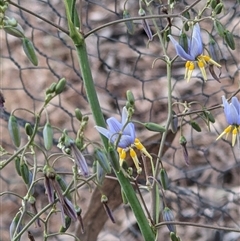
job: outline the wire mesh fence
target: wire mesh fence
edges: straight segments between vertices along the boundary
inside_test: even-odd
[[[178,236],[183,240],[214,240],[235,241],[240,240],[239,228],[240,182],[240,150],[238,146],[233,147],[230,139],[223,139],[216,141],[217,136],[222,132],[226,125],[221,98],[224,94],[228,99],[234,95],[239,96],[239,43],[240,33],[239,26],[239,1],[224,1],[224,11],[217,16],[219,20],[233,35],[235,42],[235,51],[230,47],[217,31],[210,16],[212,11],[209,7],[202,17],[200,24],[204,46],[209,50],[209,35],[215,40],[217,48],[217,58],[222,67],[216,70],[215,76],[208,73],[208,82],[204,81],[199,69],[194,70],[191,80],[187,82],[184,78],[185,69],[183,60],[179,58],[174,62],[171,70],[172,76],[172,94],[173,109],[181,124],[181,130],[187,142],[189,165],[186,164],[183,147],[179,143],[180,131],[173,133],[169,129],[161,161],[168,175],[170,184],[167,191],[160,191],[160,205],[163,209],[163,201],[173,211],[176,221],[215,226],[215,229],[201,228],[184,225],[177,226]],[[26,122],[33,126],[35,121],[34,113],[38,113],[45,100],[45,91],[54,82],[58,82],[63,76],[68,81],[64,91],[50,102],[46,109],[47,114],[41,116],[40,126],[44,126],[48,119],[54,127],[67,131],[74,139],[79,129],[79,123],[75,115],[75,109],[79,108],[84,115],[90,117],[84,132],[84,139],[94,144],[100,140],[89,105],[82,78],[74,45],[68,35],[66,15],[63,1],[55,0],[18,1],[9,3],[6,15],[17,20],[23,28],[26,36],[32,41],[38,58],[38,66],[33,66],[24,53],[21,40],[2,31],[0,35],[1,51],[1,91],[5,100],[4,107],[1,112],[1,153],[2,166],[6,158],[5,149],[8,153],[7,157],[17,151],[13,145],[8,130],[8,121],[12,111],[18,109],[14,112],[21,129],[22,143],[29,141],[25,131]],[[134,20],[134,34],[130,34],[124,22],[109,25],[101,28],[105,24],[122,19],[125,5],[133,18],[138,16],[139,2],[130,0],[125,3],[121,1],[86,1],[77,2],[76,9],[82,13],[81,18],[83,25],[81,31],[85,34],[87,47],[93,78],[103,114],[106,119],[112,116],[119,118],[123,107],[126,103],[126,91],[131,90],[135,98],[135,111],[132,119],[144,122],[154,122],[165,126],[168,115],[168,92],[166,63],[161,59],[165,54],[156,35],[151,42],[143,29],[141,19]],[[121,188],[112,175],[108,175],[100,189],[89,181],[79,187],[77,202],[82,210],[81,214],[85,231],[83,234],[80,224],[72,223],[68,232],[76,235],[81,240],[143,240],[135,219],[128,205],[122,205]],[[9,227],[14,217],[21,207],[22,199],[27,193],[26,185],[16,171],[14,161],[5,166],[0,171],[1,188],[0,241],[9,240]],[[161,31],[165,29],[171,19],[171,33],[176,40],[183,25],[177,16],[182,11],[193,3],[192,1],[167,1],[175,4],[172,13],[166,1],[152,1],[152,14],[159,15],[170,14],[171,18],[156,18],[157,27]],[[46,227],[34,222],[24,234],[23,240],[74,240],[73,235],[55,235],[61,225],[59,212],[49,218],[46,211],[40,215],[41,220],[49,219],[47,231],[52,235],[44,239],[43,231]],[[137,135],[148,151],[156,159],[162,135],[148,131],[141,125],[136,123]],[[25,222],[35,213],[39,213],[48,203],[43,182],[43,176],[41,172],[37,176],[34,194],[36,209],[28,203],[29,213]],[[72,161],[62,158],[54,166],[65,179],[67,183],[71,182]],[[151,209],[151,195],[145,188],[146,180],[143,174],[137,179],[143,189],[142,194],[149,210]],[[108,218],[101,202],[101,193],[108,197],[108,204],[113,213],[115,224]],[[199,15],[207,1],[198,1],[189,11],[192,20]],[[84,154],[93,174],[93,145],[88,145],[85,149]],[[208,125],[201,115],[202,106],[210,111],[216,121]],[[159,240],[169,240],[169,231],[165,225],[159,229]],[[59,151],[57,146],[61,133],[54,131],[52,153]],[[36,156],[38,168],[44,167],[45,155],[40,151]],[[171,42],[166,42],[168,56],[173,59],[176,53]],[[35,161],[30,150],[26,154],[27,164],[33,168]],[[44,144],[42,131],[38,131],[35,142],[40,146]],[[193,119],[202,130],[198,132],[189,124]],[[157,31],[151,19],[147,19],[152,32]],[[219,227],[229,227],[236,231],[224,231]],[[188,113],[183,112],[188,106]],[[162,33],[163,38],[169,38]],[[219,82],[215,79],[217,74]]]

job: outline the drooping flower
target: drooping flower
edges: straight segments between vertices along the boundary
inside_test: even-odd
[[[96,129],[103,135],[108,138],[111,143],[117,146],[117,150],[119,154],[119,159],[120,165],[121,167],[124,161],[125,161],[127,152],[129,151],[131,157],[137,169],[138,174],[139,172],[140,174],[142,169],[139,165],[139,161],[136,153],[134,149],[135,148],[139,150],[151,159],[152,158],[145,148],[136,136],[134,123],[128,121],[128,112],[126,107],[124,107],[122,113],[122,118],[120,123],[115,117],[111,117],[107,119],[107,121],[108,129],[98,126],[96,126]]]
[[[182,59],[186,60],[185,69],[185,78],[189,81],[192,75],[193,70],[195,69],[195,62],[197,62],[199,68],[205,81],[207,80],[207,76],[205,68],[206,65],[209,64],[215,65],[220,68],[221,66],[209,56],[203,54],[203,45],[201,35],[200,27],[198,23],[196,23],[193,27],[192,35],[191,38],[187,38],[186,45],[188,46],[183,46],[179,43],[170,35],[169,36],[169,37],[175,48],[177,53]]]
[[[239,141],[240,135],[240,103],[236,96],[232,98],[231,103],[228,103],[227,98],[226,100],[225,96],[222,96],[224,111],[228,125],[228,127],[224,129],[224,131],[220,134],[216,140],[220,139],[222,136],[226,135],[226,138],[230,132],[232,135],[232,146],[234,146],[237,140],[239,146],[240,144],[240,139]]]

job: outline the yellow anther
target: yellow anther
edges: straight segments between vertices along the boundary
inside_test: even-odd
[[[209,62],[211,60],[210,56],[204,55],[200,56],[207,62]]]
[[[144,147],[138,139],[136,137],[134,144],[137,149],[140,150],[144,149]]]
[[[232,125],[230,125],[226,128],[225,128],[224,132],[227,134],[231,132],[232,128]]]
[[[139,161],[135,151],[131,148],[130,149],[130,155],[134,163],[137,170],[137,173],[140,174],[142,170],[142,168],[140,168],[139,163]]]
[[[206,73],[204,61],[202,61],[202,57],[201,59],[198,59],[198,65],[200,69],[204,80],[206,81],[207,79],[207,74]]]
[[[235,145],[238,132],[238,130],[236,126],[235,126],[232,132],[232,146],[234,146]]]
[[[139,139],[136,138],[134,143],[135,147],[139,150],[149,158],[152,159],[152,156],[148,153],[146,149],[139,140]]]
[[[203,55],[202,58],[207,62],[211,64],[215,65],[220,68],[222,66],[219,64],[215,61],[209,56],[205,55]]]
[[[195,67],[193,62],[189,61],[187,61],[185,65],[185,77],[183,78],[187,79],[187,81],[188,83],[192,75],[192,73]]]
[[[119,161],[121,167],[126,158],[126,151],[125,150],[121,148],[117,148],[117,150],[119,154]]]

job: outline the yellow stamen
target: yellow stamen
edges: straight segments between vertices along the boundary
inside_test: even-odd
[[[187,81],[188,83],[192,75],[192,73],[195,67],[193,62],[189,61],[187,61],[185,65],[185,77],[183,78],[187,79]]]
[[[148,153],[146,149],[139,140],[139,139],[136,138],[134,143],[135,147],[148,157],[151,159],[152,159],[152,156]]]
[[[119,154],[119,161],[121,167],[126,158],[126,151],[125,150],[121,148],[117,148],[117,150]]]
[[[205,61],[210,63],[211,64],[215,65],[220,68],[222,66],[219,64],[211,58],[209,57],[211,56],[203,55],[202,57]]]
[[[203,77],[206,82],[207,78],[205,67],[204,60],[203,62],[202,58],[198,58],[198,65],[201,71]]]
[[[238,130],[236,126],[235,127],[232,132],[232,146],[234,146],[235,145],[238,132]]]
[[[142,168],[140,168],[139,163],[139,161],[135,151],[131,148],[130,149],[130,155],[136,167],[138,175],[139,174],[140,174],[142,170]]]
[[[230,125],[226,128],[225,128],[223,132],[218,136],[216,140],[219,140],[222,136],[226,134],[227,135],[231,132],[232,128],[232,126]]]

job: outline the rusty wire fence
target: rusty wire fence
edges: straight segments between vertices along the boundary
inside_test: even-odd
[[[216,120],[208,126],[198,114],[190,115],[201,128],[200,132],[193,129],[189,123],[190,119],[186,116],[183,121],[183,132],[186,139],[190,165],[186,165],[182,148],[179,143],[180,133],[169,132],[162,161],[169,178],[169,189],[163,193],[167,203],[174,213],[176,221],[210,225],[240,229],[240,176],[240,149],[236,146],[232,148],[230,139],[215,140],[227,125],[221,105],[222,94],[228,98],[235,94],[240,100],[239,91],[240,10],[238,1],[225,1],[223,12],[217,17],[224,27],[232,33],[235,41],[235,50],[232,50],[217,32],[212,21],[208,18],[200,23],[204,45],[207,50],[209,42],[209,34],[216,40],[218,60],[222,67],[217,73],[220,82],[216,81],[208,72],[208,81],[204,83],[199,69],[195,70],[189,84],[184,78],[184,61],[179,58],[174,62],[172,69],[172,98],[174,111],[181,121],[182,106],[177,104],[194,102],[189,109],[190,113],[199,110],[203,106],[210,110]],[[86,139],[93,143],[99,141],[99,136],[94,127],[94,123],[87,99],[74,47],[68,36],[56,27],[67,29],[67,25],[63,2],[59,0],[31,1],[20,0],[10,2],[6,14],[17,19],[23,28],[27,37],[32,40],[38,59],[38,66],[33,66],[24,54],[20,39],[1,31],[0,37],[1,55],[0,63],[1,91],[5,99],[4,108],[1,112],[1,147],[11,153],[17,150],[12,145],[8,130],[8,120],[11,112],[16,109],[15,114],[21,129],[23,143],[27,141],[24,127],[27,123],[34,124],[33,114],[22,110],[23,108],[36,113],[44,102],[45,91],[50,85],[63,77],[67,79],[67,86],[63,92],[52,100],[46,109],[52,126],[67,130],[70,136],[75,137],[79,127],[74,111],[77,107],[90,118],[84,133]],[[131,89],[135,98],[135,111],[132,119],[144,122],[155,122],[164,125],[168,112],[168,106],[166,68],[164,61],[155,59],[164,55],[156,36],[150,43],[142,27],[141,20],[134,20],[134,34],[129,34],[124,23],[115,24],[93,31],[103,24],[122,19],[124,2],[103,0],[99,1],[87,1],[82,1],[82,6],[77,4],[77,9],[83,8],[82,21],[92,73],[100,103],[105,118],[113,116],[120,118],[121,111],[126,102],[126,91]],[[109,199],[109,207],[113,212],[116,223],[112,224],[104,212],[98,195],[93,191],[95,185],[83,185],[79,190],[78,204],[82,209],[83,224],[88,235],[81,234],[79,224],[72,224],[68,232],[78,234],[81,240],[94,241],[88,237],[94,237],[98,240],[142,240],[135,220],[128,206],[116,201],[121,199],[120,193],[109,187],[116,185],[116,181],[107,177],[101,189]],[[0,171],[0,241],[9,240],[9,226],[21,206],[21,199],[14,194],[24,197],[26,193],[26,187],[20,176],[16,173],[14,162],[10,163]],[[240,241],[240,234],[236,232],[179,225],[177,229],[181,240],[218,241]],[[153,156],[157,156],[161,135],[148,131],[136,123],[137,134]],[[41,174],[35,188],[36,207],[38,211],[48,204]],[[63,160],[55,165],[59,173],[64,173],[64,177],[68,182],[73,163]],[[43,240],[43,227],[33,223],[29,229],[35,240]],[[162,7],[169,8],[166,2],[152,1],[153,14],[166,14]],[[129,0],[126,5],[131,17],[138,16],[139,5],[137,1]],[[59,231],[60,222],[58,216],[49,218],[49,234]],[[178,13],[191,4],[193,1],[175,1],[174,15]],[[200,1],[189,12],[191,20],[195,18],[206,2]],[[93,166],[93,149],[90,144],[84,151],[89,167]],[[172,35],[177,38],[180,31],[173,26],[179,26],[179,18],[172,18]],[[163,30],[169,22],[167,18],[156,19],[158,29]],[[167,227],[163,226],[160,230],[159,240],[169,240]],[[49,240],[73,240],[71,236],[58,235],[47,238]],[[150,210],[150,195],[146,190],[141,192]],[[172,44],[168,43],[168,54],[172,59],[176,54]],[[53,153],[58,151],[57,144],[60,135],[55,131]],[[44,162],[44,154],[38,153],[37,160],[40,169]],[[42,132],[38,131],[35,142],[43,146]],[[149,18],[148,22],[153,32],[156,30]],[[142,186],[146,183],[143,176],[139,180]],[[44,116],[40,121],[43,127],[46,121]],[[28,162],[31,166],[33,162],[30,153]],[[96,232],[90,227],[102,227]],[[211,9],[208,9],[205,17],[210,15]],[[6,159],[2,150],[2,163]],[[30,239],[25,232],[24,240]],[[47,19],[49,23],[35,16]],[[88,232],[93,232],[95,236],[91,236]],[[31,11],[34,15],[25,10]]]

